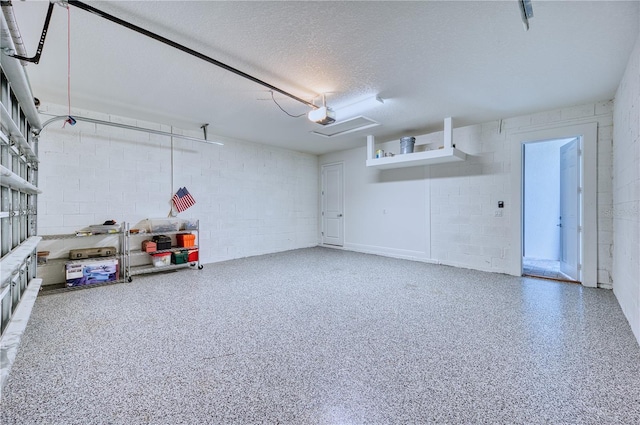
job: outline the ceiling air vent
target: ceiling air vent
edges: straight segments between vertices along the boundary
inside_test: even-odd
[[[359,116],[333,124],[327,125],[320,129],[312,131],[311,133],[320,136],[329,138],[358,131],[381,125],[379,123],[363,116]]]

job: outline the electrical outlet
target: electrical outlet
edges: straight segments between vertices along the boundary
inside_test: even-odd
[[[503,211],[501,210],[496,210],[494,214],[495,217],[502,217],[503,215]]]

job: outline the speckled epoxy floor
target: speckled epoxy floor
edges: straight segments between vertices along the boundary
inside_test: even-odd
[[[500,275],[321,248],[313,248],[207,265],[203,270],[138,277],[131,283],[39,297],[3,395],[0,424],[268,424],[505,423],[640,423],[640,350],[610,290],[586,289],[578,285]]]

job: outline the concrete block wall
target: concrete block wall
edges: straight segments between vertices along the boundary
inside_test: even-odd
[[[317,199],[318,165],[316,156],[248,142],[226,139],[223,147],[174,138],[172,151],[170,137],[99,125],[78,122],[75,126],[62,128],[62,123],[51,124],[42,132],[40,146],[40,181],[43,194],[39,197],[38,234],[72,233],[80,228],[112,219],[134,224],[143,219],[167,217],[171,207],[170,198],[181,186],[186,186],[197,202],[193,206],[178,217],[200,219],[201,261],[205,263],[317,245],[318,237],[317,223],[318,209]],[[72,114],[108,121],[125,123],[175,133],[182,131],[163,125],[75,109]],[[65,107],[44,104],[40,109],[43,122],[51,115],[66,115]],[[202,138],[202,131],[192,131],[187,135]]]
[[[613,266],[614,292],[627,318],[636,337],[640,344],[640,36],[639,36],[622,80],[616,93],[614,111],[613,179],[613,201],[610,213],[613,219],[614,248],[615,252]]]
[[[364,165],[366,151],[362,148],[320,156],[320,164],[342,161],[345,165],[345,248],[501,273],[510,273],[516,252],[511,245],[513,232],[519,231],[519,223],[512,223],[510,215],[512,149],[517,148],[510,138],[511,134],[594,122],[598,123],[598,187],[598,281],[600,286],[611,287],[613,226],[611,216],[605,213],[611,208],[612,192],[611,185],[613,102],[605,101],[580,105],[466,127],[454,129],[453,142],[470,156],[463,162],[385,171],[367,169]],[[354,209],[374,213],[383,209],[394,213],[393,227],[375,227],[375,223],[348,219]],[[444,133],[437,132],[417,137],[417,145],[442,143]],[[376,205],[362,205],[362,193],[377,193]],[[386,151],[399,152],[399,141],[379,145]],[[415,242],[405,253],[397,243],[390,242],[404,239]],[[496,217],[498,200],[506,204],[501,216]],[[413,216],[425,219],[402,220]],[[388,190],[390,183],[384,180],[392,181],[392,190]],[[394,234],[394,239],[388,236],[389,231]]]

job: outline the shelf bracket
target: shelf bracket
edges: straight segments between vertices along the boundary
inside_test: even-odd
[[[367,159],[374,159],[375,141],[375,139],[373,135],[368,135],[367,138]]]
[[[444,119],[444,147],[445,149],[449,149],[453,147],[452,136],[453,135],[452,118],[448,117]]]

